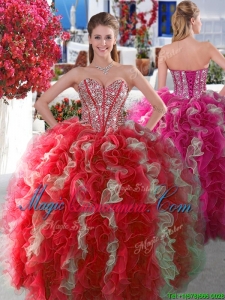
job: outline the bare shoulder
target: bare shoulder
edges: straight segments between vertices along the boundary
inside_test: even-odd
[[[211,47],[215,47],[208,41],[202,41],[204,42],[197,41],[197,42],[202,49],[210,49]]]
[[[225,61],[224,56],[221,51],[214,46],[214,45],[209,42],[205,42],[205,48],[203,49],[206,49],[206,53],[209,55],[209,59],[211,59],[218,64],[221,68],[225,69]]]
[[[172,43],[170,44],[169,44],[162,46],[160,51],[165,51],[170,50],[173,46],[175,44]]]
[[[118,69],[117,71],[118,77],[124,78],[123,79],[130,85],[128,86],[132,86],[132,81],[135,75],[136,73],[137,75],[138,69],[133,65],[123,65],[118,63],[115,65]]]
[[[119,63],[115,63],[115,67],[117,67],[120,72],[123,71],[121,72],[126,72],[133,67],[135,66],[131,65],[124,65]]]
[[[216,47],[210,42],[209,41],[205,41],[203,42],[199,42],[199,49],[200,47],[199,52],[204,53],[204,55],[208,57],[209,60],[215,53],[216,52],[218,51]]]
[[[198,43],[204,47],[206,46],[209,47],[207,46],[212,46],[211,42],[207,41],[201,41],[203,42],[198,41]]]
[[[134,86],[135,86],[141,89],[141,86],[145,83],[143,82],[147,82],[146,78],[145,78],[136,66],[132,65],[125,65],[124,68],[125,72],[126,71],[125,75],[126,81],[129,85],[131,90]]]
[[[159,53],[159,55],[162,55],[169,52],[173,49],[174,49],[175,45],[175,43],[171,43],[171,44],[164,45],[161,49]]]
[[[165,62],[170,58],[174,56],[175,54],[180,52],[181,48],[180,48],[178,43],[176,42],[169,44],[163,46],[161,49],[159,53],[159,61],[160,63]]]
[[[67,73],[66,75],[71,78],[73,84],[76,84],[80,82],[81,80],[85,75],[87,71],[88,67],[76,67],[74,68]]]
[[[208,51],[212,51],[217,49],[211,42],[207,41],[203,42],[202,43],[202,48],[208,50]]]
[[[69,73],[72,75],[72,74],[76,76],[76,75],[81,74],[83,74],[85,72],[85,68],[87,67],[75,67],[68,72]]]
[[[131,73],[135,70],[137,70],[136,66],[132,65],[120,65],[121,71],[125,72],[126,74],[130,74]]]

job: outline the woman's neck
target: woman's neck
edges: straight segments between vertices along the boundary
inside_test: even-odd
[[[113,62],[113,59],[110,57],[112,56],[105,58],[96,57],[96,59],[94,56],[92,63],[91,61],[91,65],[95,65],[96,67],[96,65],[100,67],[105,67],[109,65],[109,64]]]
[[[190,43],[192,41],[196,41],[196,38],[195,40],[194,35],[191,35],[190,33],[190,35],[183,39],[178,41],[180,43],[187,44],[185,43]]]

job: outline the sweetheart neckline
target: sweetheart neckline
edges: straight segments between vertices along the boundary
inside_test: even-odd
[[[117,79],[115,80],[111,83],[105,87],[106,86],[104,86],[95,79],[93,78],[88,78],[90,77],[86,78],[85,78],[79,82],[78,87],[78,91],[80,86],[84,81],[86,81],[88,79],[94,81],[100,86],[101,86],[101,88],[105,90],[107,89],[116,82],[119,81],[123,82],[127,87],[129,93],[129,87],[126,81],[122,79]]]

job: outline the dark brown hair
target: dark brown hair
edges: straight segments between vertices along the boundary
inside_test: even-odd
[[[196,4],[191,1],[182,1],[177,5],[176,10],[173,15],[172,18],[172,23],[173,35],[172,42],[181,40],[185,38],[190,35],[191,23],[191,18],[192,18],[196,19],[199,13],[199,10]]]
[[[119,25],[117,20],[114,16],[110,14],[105,12],[101,12],[91,17],[88,24],[88,33],[91,38],[92,31],[99,25],[111,27],[113,29],[115,36],[116,37],[117,37],[119,30]],[[111,52],[111,58],[116,62],[118,62],[119,61],[117,51],[117,46],[113,44],[113,48]],[[94,56],[94,52],[91,44],[89,44],[89,62],[91,63],[93,60]]]

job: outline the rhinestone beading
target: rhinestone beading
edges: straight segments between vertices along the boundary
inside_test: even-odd
[[[124,117],[123,110],[126,98],[127,98],[129,89],[127,84],[122,80],[116,80],[111,84],[105,88],[95,80],[88,77],[79,84],[79,93],[82,103],[82,122],[90,124],[96,132],[103,132],[110,128],[115,130],[124,123]]]
[[[206,89],[206,85],[207,73],[208,69],[204,69],[195,71],[170,70],[170,71],[172,75],[174,84],[174,93],[178,96],[186,99],[190,99],[194,97],[199,98]]]
[[[104,67],[105,68],[95,65],[96,68],[102,71],[103,71],[103,72],[106,76],[107,74],[112,66],[113,66],[113,60],[108,66]]]

